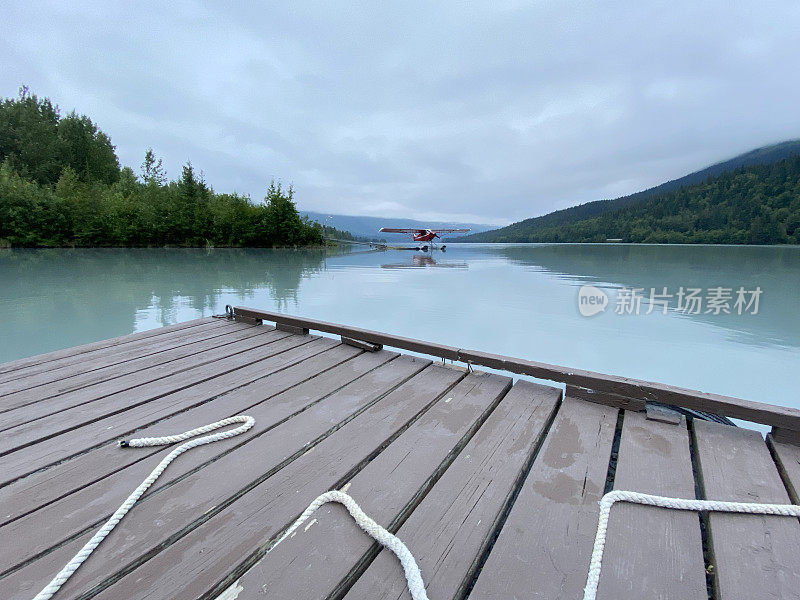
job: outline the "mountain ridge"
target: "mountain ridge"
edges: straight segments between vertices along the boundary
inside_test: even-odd
[[[577,223],[589,219],[599,217],[638,203],[694,185],[700,184],[723,174],[747,167],[774,164],[780,161],[800,154],[800,138],[760,147],[708,166],[704,168],[639,192],[614,199],[598,200],[551,212],[544,215],[523,220],[504,227],[467,235],[458,240],[462,242],[522,242],[531,241],[530,237],[544,230]]]

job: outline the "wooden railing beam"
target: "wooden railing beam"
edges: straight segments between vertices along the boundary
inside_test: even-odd
[[[698,410],[793,431],[800,432],[800,409],[774,405],[653,382],[577,369],[473,350],[464,349],[360,328],[243,307],[234,307],[235,316],[256,319],[348,337],[354,339],[470,364],[562,383],[585,389],[643,401],[654,401],[689,409]]]

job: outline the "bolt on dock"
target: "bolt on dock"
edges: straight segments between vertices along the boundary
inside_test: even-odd
[[[251,415],[256,425],[241,435],[194,449],[176,459],[53,598],[60,599],[210,600],[410,598],[400,562],[360,530],[341,505],[327,504],[271,552],[272,545],[313,499],[328,490],[342,490],[356,500],[366,514],[400,538],[415,556],[431,600],[582,599],[604,494],[616,489],[675,498],[797,505],[800,488],[800,410],[458,348],[330,323],[236,306],[223,318],[207,318],[0,364],[0,598],[33,599],[173,447],[119,448],[118,440],[176,434],[235,415]],[[685,511],[620,502],[611,510],[597,594],[599,600],[658,598],[682,600],[800,598],[800,521],[785,516]],[[773,426],[766,440],[757,431],[731,426],[729,417]],[[553,382],[545,385],[515,375]]]

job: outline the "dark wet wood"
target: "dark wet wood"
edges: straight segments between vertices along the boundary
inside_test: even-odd
[[[615,600],[623,598],[658,598],[664,600],[707,600],[705,570],[699,517],[697,513],[671,510],[626,503],[614,504],[610,515],[605,552],[597,596],[598,600]],[[643,413],[625,412],[619,454],[613,488],[678,498],[695,498],[695,488],[691,462],[689,438],[685,418],[679,426],[649,420]]]
[[[598,502],[603,494],[617,419],[617,409],[567,397],[558,412],[548,435],[529,473],[469,598],[505,600],[512,598],[532,598],[546,600],[572,600],[582,596],[599,513]]]
[[[561,390],[519,381],[494,411],[454,462],[397,533],[412,552],[424,573],[428,595],[439,600],[461,597],[471,583],[480,558],[490,542],[505,509],[525,474],[524,468],[543,439],[561,397]],[[397,558],[384,549],[363,575],[359,577],[346,596],[348,600],[390,598],[410,598],[402,571],[396,568]],[[245,598],[258,598],[255,594],[247,594],[248,583],[244,577],[240,580]]]
[[[683,498],[695,494],[694,459],[705,498],[771,502],[797,501],[800,490],[800,447],[785,442],[794,438],[793,412],[766,407],[758,417],[779,422],[767,446],[757,433],[699,421],[665,423],[630,410],[624,412],[615,463],[610,461],[620,407],[638,410],[654,396],[682,401],[686,390],[460,349],[294,317],[280,318],[284,325],[328,331],[356,340],[351,346],[334,339],[221,320],[206,320],[56,352],[0,367],[0,425],[0,529],[0,569],[0,597],[29,600],[64,565],[171,448],[119,449],[116,439],[172,434],[240,413],[255,417],[255,427],[241,436],[192,450],[172,464],[55,599],[211,600],[231,586],[231,598],[408,598],[399,564],[361,532],[339,506],[327,506],[289,541],[265,555],[271,543],[315,496],[333,487],[347,490],[376,521],[399,533],[419,561],[431,598],[581,598],[605,485]],[[634,597],[706,599],[700,521],[697,514],[623,504],[613,508],[598,599]],[[713,514],[708,517],[709,554],[718,587],[716,599],[797,598],[800,589],[799,522],[790,518]],[[569,387],[563,403],[556,388],[510,379],[374,349],[379,343],[562,381]],[[719,409],[736,400],[713,396],[712,405]],[[754,408],[740,402],[732,417]]]
[[[717,595],[722,600],[750,600],[754,598],[779,598],[785,600],[800,598],[800,555],[797,550],[800,539],[800,524],[796,519],[777,516],[710,513],[708,517]],[[704,494],[708,499],[760,503],[789,503],[789,497],[768,449],[759,432],[708,422],[694,421],[698,463]]]

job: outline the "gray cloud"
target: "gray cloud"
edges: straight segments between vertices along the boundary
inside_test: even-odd
[[[796,62],[800,49],[800,5],[795,1],[674,3],[645,0],[640,2],[456,3],[341,4],[324,2],[258,6],[252,3],[189,2],[109,6],[102,2],[26,3],[5,7],[0,30],[0,95],[13,96],[20,84],[90,116],[111,136],[122,162],[137,168],[148,145],[164,158],[171,177],[188,158],[219,191],[238,191],[259,199],[271,177],[294,183],[300,208],[352,214],[468,219],[501,224],[582,202],[634,192],[762,144],[800,136],[799,85]]]

